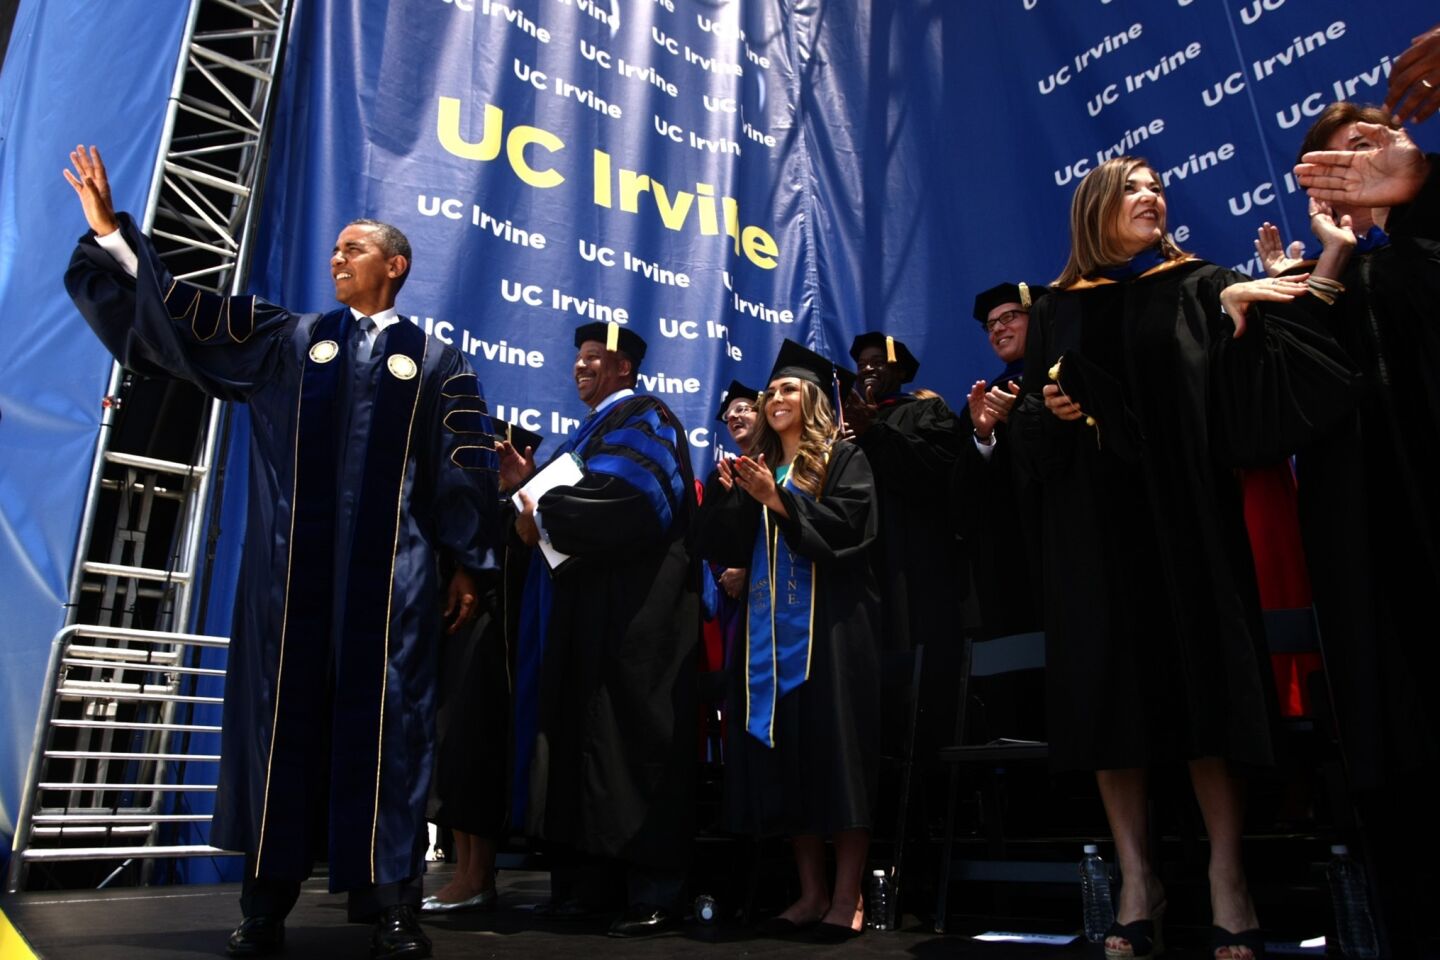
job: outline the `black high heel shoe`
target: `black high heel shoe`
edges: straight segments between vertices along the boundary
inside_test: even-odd
[[[1163,901],[1152,910],[1149,917],[1124,924],[1112,923],[1105,936],[1107,941],[1112,938],[1124,939],[1128,948],[1112,948],[1107,944],[1104,949],[1107,960],[1149,960],[1164,953],[1162,920],[1168,901]]]
[[[1212,960],[1219,960],[1218,955],[1222,950],[1231,950],[1241,948],[1248,949],[1255,960],[1263,960],[1267,956],[1263,934],[1259,927],[1237,932],[1230,932],[1219,926],[1211,926],[1211,952]]]

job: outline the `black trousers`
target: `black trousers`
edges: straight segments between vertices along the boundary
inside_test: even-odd
[[[297,902],[301,887],[301,880],[262,878],[254,877],[254,859],[247,855],[240,899],[242,913],[246,918],[258,916],[281,918],[287,916]],[[350,922],[361,923],[374,922],[384,909],[392,906],[405,905],[418,909],[421,904],[423,877],[417,876],[397,882],[353,888],[348,893],[347,913]]]

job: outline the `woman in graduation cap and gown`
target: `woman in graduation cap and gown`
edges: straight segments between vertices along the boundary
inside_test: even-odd
[[[744,567],[730,567],[710,561],[707,566],[703,597],[708,617],[705,638],[707,668],[722,671],[731,663],[744,612],[747,571]],[[733,379],[722,400],[716,419],[725,424],[739,455],[750,452],[757,434],[759,421],[758,406],[760,391]],[[719,496],[723,490],[718,464],[723,461],[720,444],[716,443],[717,467],[706,480],[700,504]]]
[[[1125,882],[1105,950],[1111,958],[1145,957],[1156,951],[1165,896],[1146,849],[1147,766],[1185,760],[1209,834],[1213,953],[1223,960],[1247,960],[1264,952],[1240,857],[1243,799],[1238,769],[1272,765],[1274,701],[1235,466],[1275,461],[1341,415],[1349,404],[1350,372],[1333,340],[1302,322],[1309,314],[1285,303],[1306,292],[1305,278],[1252,281],[1181,252],[1165,234],[1165,201],[1159,179],[1144,160],[1122,156],[1095,169],[1077,187],[1071,210],[1072,253],[1064,271],[1032,313],[1021,402],[1012,426],[1023,464],[1039,484],[1052,764],[1059,769],[1095,770]]]
[[[862,915],[860,882],[868,845],[879,750],[878,593],[867,554],[878,528],[873,476],[862,450],[849,442],[837,442],[829,392],[837,373],[830,362],[787,339],[761,399],[761,427],[752,454],[720,465],[724,491],[704,504],[699,534],[700,555],[750,571],[748,602],[730,688],[726,798],[727,820],[734,831],[792,836],[802,895],[771,924],[777,934],[815,926],[817,938],[843,939],[859,932]],[[833,895],[825,879],[824,837],[834,837],[837,866]]]

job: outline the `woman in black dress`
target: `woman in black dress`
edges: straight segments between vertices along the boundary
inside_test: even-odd
[[[1017,449],[1040,489],[1051,751],[1056,768],[1095,770],[1124,879],[1106,952],[1109,958],[1146,957],[1155,951],[1165,896],[1146,847],[1147,766],[1164,761],[1186,761],[1210,840],[1210,880],[1215,956],[1221,960],[1248,960],[1264,951],[1241,860],[1243,797],[1237,768],[1271,765],[1273,696],[1235,465],[1270,462],[1343,407],[1349,374],[1332,342],[1303,323],[1303,311],[1246,309],[1260,300],[1280,305],[1306,293],[1305,276],[1253,281],[1182,252],[1165,233],[1166,203],[1159,178],[1144,160],[1125,156],[1104,163],[1080,182],[1071,209],[1072,250],[1066,268],[1032,313],[1022,402],[1015,421]]]

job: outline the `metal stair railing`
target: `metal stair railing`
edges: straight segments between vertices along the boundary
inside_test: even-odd
[[[215,785],[166,783],[164,764],[174,761],[218,763],[218,755],[168,752],[164,738],[181,733],[216,733],[218,726],[186,723],[53,718],[37,726],[34,747],[37,768],[43,768],[62,779],[37,781],[32,792],[36,800],[26,820],[30,842],[23,851],[29,862],[143,857],[185,855],[216,855],[224,852],[205,845],[157,847],[153,842],[154,827],[160,824],[205,822],[209,814],[158,813],[158,799],[172,793],[214,793]],[[89,718],[123,701],[220,703],[220,697],[199,697],[176,693],[173,682],[145,683],[144,676],[174,672],[186,648],[225,648],[226,638],[174,632],[73,624],[58,632],[51,646],[50,672],[57,677],[54,702],[57,712],[66,704],[80,704]],[[151,742],[144,749],[66,749],[53,746],[55,730],[70,730],[144,733]],[[78,679],[71,676],[75,667],[93,669],[95,665],[119,675],[119,679]],[[122,761],[140,766],[130,779],[108,779],[107,764]],[[38,845],[37,839],[54,840],[54,845]],[[143,679],[126,680],[127,673]]]

